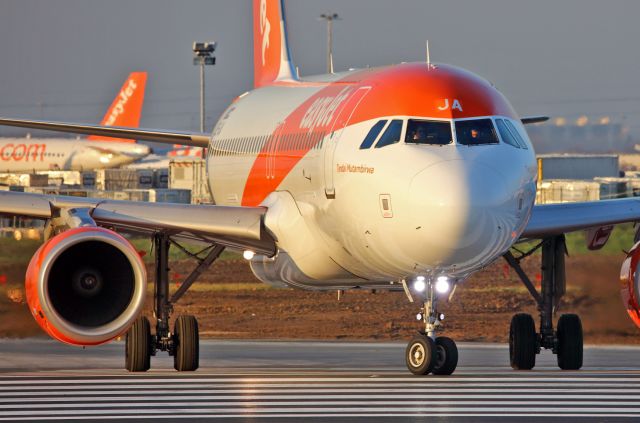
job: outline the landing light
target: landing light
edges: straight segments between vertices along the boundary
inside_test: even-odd
[[[244,259],[249,260],[250,260],[255,256],[255,252],[254,252],[250,250],[245,250],[243,253],[243,255]]]
[[[425,278],[421,276],[418,276],[414,282],[413,287],[416,292],[424,292],[426,288],[426,285]]]
[[[450,288],[449,278],[445,276],[439,276],[436,281],[435,288],[437,292],[443,294],[448,292]]]

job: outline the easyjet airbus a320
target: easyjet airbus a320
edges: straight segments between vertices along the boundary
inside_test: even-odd
[[[353,289],[402,290],[418,305],[418,334],[407,344],[406,363],[413,374],[453,374],[459,358],[454,340],[437,334],[444,328],[437,304],[458,284],[493,261],[503,258],[513,267],[540,306],[539,328],[528,313],[513,316],[510,332],[510,360],[514,369],[531,369],[541,348],[552,349],[562,370],[582,367],[583,338],[579,316],[565,313],[555,322],[555,309],[564,291],[564,232],[591,230],[594,249],[606,242],[612,224],[640,221],[640,203],[632,199],[535,206],[536,166],[534,152],[523,125],[543,118],[520,118],[503,95],[486,80],[466,70],[443,64],[411,63],[304,78],[295,77],[288,50],[283,5],[279,0],[254,0],[254,90],[240,95],[223,114],[211,134],[190,133],[1,118],[0,124],[206,147],[209,184],[217,205],[178,205],[128,202],[0,192],[0,213],[46,219],[46,241],[31,260],[26,277],[28,303],[33,316],[46,332],[62,342],[81,346],[102,344],[126,332],[126,369],[145,372],[150,366],[150,356],[161,350],[173,355],[176,370],[195,370],[198,366],[198,326],[194,316],[179,316],[170,329],[171,307],[203,270],[213,263],[225,248],[243,251],[257,277],[268,284],[314,290],[342,290]],[[187,240],[208,245],[196,256],[201,262],[175,293],[168,294],[168,246]],[[141,314],[147,279],[139,254],[119,233],[147,234],[153,238],[156,264],[153,327]],[[638,298],[640,248],[632,247],[621,271],[623,302],[633,320],[640,325]],[[538,292],[518,263],[525,253],[511,248],[526,239],[541,249],[542,289]]]
[[[149,155],[150,150],[148,146],[136,143],[135,140],[117,139],[90,135],[86,140],[78,140],[47,138],[0,138],[0,172],[30,172],[54,170],[80,170],[110,168],[129,164]],[[119,126],[138,127],[143,104],[146,80],[147,76],[146,72],[133,72],[128,77],[107,111],[101,123],[106,126]]]

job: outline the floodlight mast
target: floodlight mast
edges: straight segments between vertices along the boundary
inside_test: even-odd
[[[334,73],[333,63],[332,42],[333,21],[341,19],[337,13],[324,13],[319,16],[318,20],[326,20],[327,24],[327,73]]]
[[[215,65],[216,59],[213,54],[217,45],[216,41],[209,41],[207,42],[194,42],[192,49],[194,53],[193,64],[200,66],[200,132],[205,133],[205,84],[204,69],[206,65]]]

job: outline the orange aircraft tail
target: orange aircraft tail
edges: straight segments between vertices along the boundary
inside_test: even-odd
[[[286,24],[282,0],[253,0],[254,44],[254,84],[256,88],[269,84],[277,80],[293,80],[295,74],[289,53],[286,32]]]
[[[133,72],[129,76],[109,108],[100,125],[107,126],[113,126],[137,128],[139,124],[144,98],[145,88],[147,76],[147,72]],[[135,140],[104,137],[102,136],[89,136],[87,140],[130,142],[135,142]]]

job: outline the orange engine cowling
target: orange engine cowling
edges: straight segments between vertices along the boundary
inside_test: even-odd
[[[640,243],[638,241],[628,253],[626,258],[622,266],[620,275],[621,289],[621,295],[624,304],[630,317],[637,326],[640,327]]]
[[[145,295],[146,271],[140,256],[127,240],[115,232],[100,227],[81,227],[68,230],[57,235],[41,246],[32,258],[28,267],[25,280],[27,300],[32,315],[45,332],[57,340],[74,345],[95,345],[107,342],[124,333],[142,310]]]

